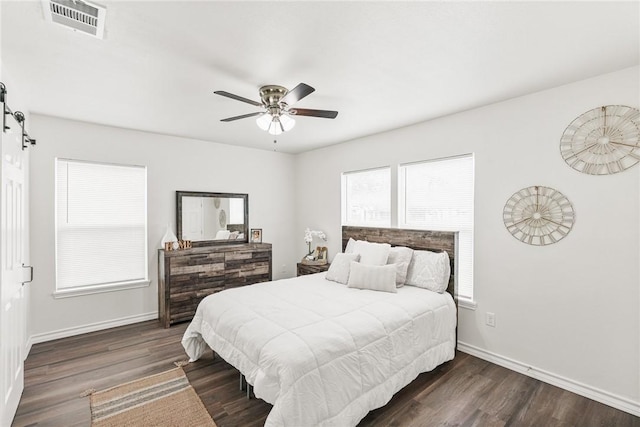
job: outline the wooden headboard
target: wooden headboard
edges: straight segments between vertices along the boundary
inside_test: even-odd
[[[447,290],[457,303],[457,248],[458,232],[428,231],[430,230],[414,230],[391,228],[376,228],[364,227],[342,226],[342,247],[343,253],[349,239],[360,240],[364,240],[376,243],[388,243],[394,246],[403,246],[411,248],[415,250],[428,250],[434,252],[439,252],[446,251],[450,259],[451,267],[451,275]]]

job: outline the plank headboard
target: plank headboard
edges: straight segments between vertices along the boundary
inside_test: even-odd
[[[391,228],[378,228],[347,226],[342,226],[342,247],[343,253],[349,239],[360,240],[364,240],[376,243],[388,243],[394,246],[405,246],[417,250],[428,250],[434,252],[446,251],[450,259],[451,267],[451,274],[447,290],[457,303],[457,250],[458,232],[431,231],[429,230],[414,230]]]

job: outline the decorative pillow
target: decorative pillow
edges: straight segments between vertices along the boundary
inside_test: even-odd
[[[381,266],[386,264],[391,246],[387,243],[375,243],[359,240],[350,239],[345,249],[345,253],[356,253],[360,254],[360,263],[364,264]]]
[[[228,230],[220,230],[216,233],[215,240],[217,240],[228,239],[230,235],[230,231]]]
[[[413,254],[412,260],[409,266],[405,284],[419,287],[431,290],[435,292],[442,293],[447,289],[450,275],[450,261],[447,252],[443,252],[437,253],[429,251],[419,251],[415,250]]]
[[[412,259],[413,253],[413,249],[405,247],[397,246],[399,247],[391,247],[390,250],[387,262],[387,264],[395,264],[397,269],[396,282],[396,287],[402,287],[405,283],[408,271],[408,267]]]
[[[351,262],[357,262],[361,255],[357,254],[351,254],[339,253],[335,255],[335,256],[329,268],[325,277],[326,279],[343,284],[347,284],[349,278],[350,272],[350,266]]]
[[[409,264],[408,262],[400,262],[402,263],[386,264],[389,265],[393,265],[396,269],[396,287],[401,288],[399,287],[403,287],[406,282]]]
[[[354,248],[356,247],[354,246],[356,241],[352,238],[349,238],[349,239],[345,248],[344,253],[348,253],[347,254],[351,253],[355,253]]]
[[[396,293],[396,267],[393,265],[386,265],[380,266],[366,265],[356,262],[351,262],[350,271],[347,286],[350,288],[367,289],[376,291],[380,291]]]

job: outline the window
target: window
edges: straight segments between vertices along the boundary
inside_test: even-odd
[[[147,250],[146,167],[95,163],[60,159],[56,159],[56,296],[60,297],[148,285]]]
[[[389,227],[391,222],[390,195],[390,167],[376,169],[344,173],[342,175],[342,225]]]
[[[473,155],[400,165],[399,170],[399,228],[421,228],[435,230],[459,232],[458,260],[458,292],[460,297],[473,300],[473,226],[474,162]]]

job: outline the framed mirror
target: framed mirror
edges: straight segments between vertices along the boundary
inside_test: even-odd
[[[248,194],[176,191],[177,221],[177,236],[179,240],[191,240],[194,247],[218,244],[248,243]]]

